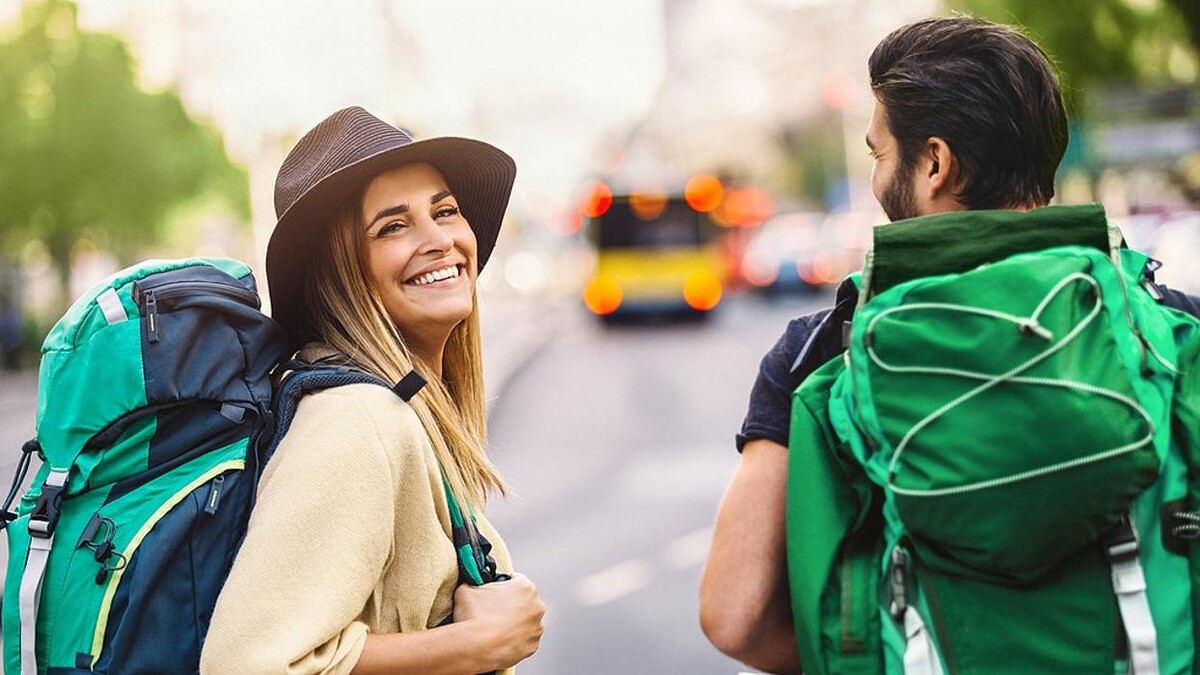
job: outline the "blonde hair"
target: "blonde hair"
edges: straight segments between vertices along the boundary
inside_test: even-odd
[[[314,268],[306,281],[306,306],[310,330],[315,337],[347,357],[358,368],[388,382],[396,382],[415,368],[429,383],[409,402],[424,426],[455,499],[476,514],[483,508],[489,491],[504,493],[505,485],[486,455],[486,430],[478,304],[474,297],[471,314],[452,330],[444,350],[441,379],[433,375],[435,364],[426,364],[414,357],[373,287],[367,273],[365,232],[359,213],[359,199],[354,199],[339,210],[327,235],[327,255],[315,256]]]

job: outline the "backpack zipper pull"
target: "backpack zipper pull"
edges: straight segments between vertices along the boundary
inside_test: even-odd
[[[143,301],[146,307],[148,327],[148,342],[153,343],[159,342],[160,338],[158,327],[158,317],[157,302],[154,290],[150,290],[143,293]]]
[[[211,484],[204,511],[207,515],[213,515],[217,512],[222,494],[223,485],[225,478],[224,473],[214,478]]]

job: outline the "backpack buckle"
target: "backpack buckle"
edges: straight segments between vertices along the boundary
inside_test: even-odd
[[[30,536],[43,539],[48,539],[52,537],[60,516],[61,505],[63,501],[68,471],[52,470],[43,483],[41,492],[29,518],[28,529]]]
[[[1105,547],[1110,564],[1124,562],[1137,558],[1139,553],[1139,546],[1137,536],[1128,515],[1124,515],[1109,533],[1105,541]]]
[[[893,619],[900,620],[904,615],[908,606],[907,592],[908,588],[909,567],[909,553],[900,545],[896,545],[891,552],[888,574],[889,593],[890,597],[889,612]]]

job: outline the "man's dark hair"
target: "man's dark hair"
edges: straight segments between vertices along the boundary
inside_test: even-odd
[[[1016,29],[966,16],[924,20],[897,29],[878,44],[868,60],[872,92],[885,109],[889,130],[897,138],[901,171],[911,172],[929,137],[939,137],[948,143],[959,165],[960,173],[955,195],[960,203],[970,209],[1009,208],[1028,204],[1045,205],[1054,194],[1054,176],[1068,141],[1067,119],[1054,67],[1039,46]]]

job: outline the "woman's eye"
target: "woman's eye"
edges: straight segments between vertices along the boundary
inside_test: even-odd
[[[445,206],[436,210],[435,214],[435,218],[440,219],[454,216],[459,213],[459,209],[455,206]]]
[[[393,221],[386,224],[379,229],[376,236],[383,236],[403,229],[407,225],[402,221]]]

